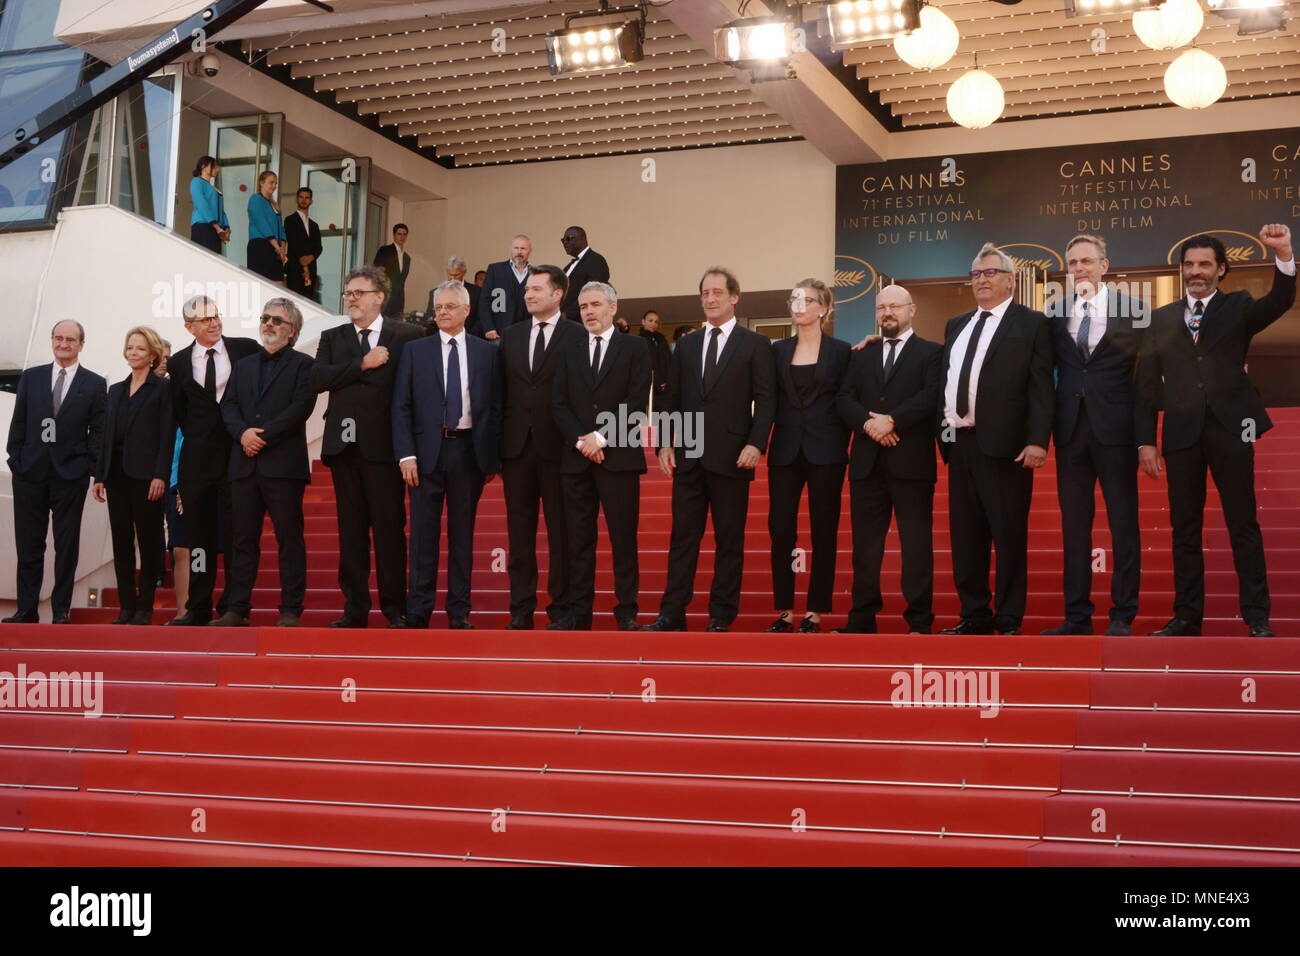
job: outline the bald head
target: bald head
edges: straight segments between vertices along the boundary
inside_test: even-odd
[[[876,296],[876,314],[878,329],[881,335],[887,338],[894,338],[907,332],[912,326],[915,313],[915,308],[910,294],[902,286],[891,285],[882,289]]]

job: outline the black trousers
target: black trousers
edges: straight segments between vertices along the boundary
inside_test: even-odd
[[[975,428],[957,429],[949,463],[950,524],[954,581],[961,603],[961,619],[981,627],[993,626],[1002,631],[1020,627],[1026,607],[1028,518],[1032,494],[1033,472],[1012,459],[986,455],[979,446]],[[990,546],[996,546],[996,591],[992,596],[989,592]],[[994,597],[994,610],[989,609],[990,597]]]
[[[234,539],[229,610],[248,617],[260,561],[260,541],[265,518],[269,513],[277,541],[281,591],[279,609],[281,613],[302,614],[306,587],[306,556],[303,503],[306,481],[268,477],[256,474],[231,482],[231,493],[234,515],[233,523]]]
[[[829,465],[811,464],[800,451],[792,465],[768,466],[769,512],[768,527],[771,540],[771,558],[775,608],[779,611],[794,609],[794,573],[792,559],[797,540],[798,509],[804,488],[807,484],[811,533],[812,557],[806,611],[821,613],[831,612],[845,464]]]
[[[698,464],[684,471],[679,465],[673,478],[672,517],[667,584],[661,603],[660,616],[674,620],[681,619],[692,600],[700,547],[710,513],[714,528],[715,560],[709,607],[710,617],[729,625],[737,615],[743,574],[745,525],[747,516],[751,481],[710,472]]]
[[[611,547],[616,603],[612,611],[617,622],[635,619],[638,613],[639,569],[637,538],[639,519],[640,473],[631,471],[610,471],[602,465],[592,464],[585,471],[562,475],[570,561],[570,592],[567,602],[569,612],[579,627],[589,627],[593,615],[599,511],[603,509]]]
[[[309,268],[312,281],[312,285],[308,287],[304,285],[301,265],[297,263],[295,257],[291,256],[285,267],[285,278],[287,287],[292,291],[317,302],[321,302],[320,280],[315,271],[315,263]]]
[[[1206,472],[1208,468],[1218,490],[1238,578],[1240,614],[1248,624],[1267,622],[1271,608],[1264,548],[1256,511],[1253,443],[1242,439],[1241,433],[1224,427],[1207,409],[1200,441],[1189,448],[1165,453],[1170,503],[1175,584],[1174,616],[1200,623],[1204,613],[1204,562],[1202,536],[1206,495]]]
[[[509,551],[508,564],[511,597],[510,612],[512,617],[532,615],[536,610],[538,577],[537,542],[539,503],[545,518],[548,552],[548,593],[551,602],[547,609],[548,616],[552,621],[569,616],[569,609],[564,605],[568,595],[570,567],[563,493],[558,463],[541,459],[537,454],[534,440],[530,434],[519,457],[502,460],[503,490],[507,508],[507,524]]]
[[[51,475],[38,482],[24,479],[15,473],[12,477],[17,561],[17,587],[18,609],[20,613],[35,612],[40,602],[47,534],[52,518],[55,555],[55,580],[50,600],[54,614],[67,613],[70,609],[78,561],[81,520],[90,476],[70,480]]]
[[[373,533],[377,588],[381,611],[391,622],[406,615],[406,516],[403,481],[397,462],[372,462],[365,459],[357,448],[353,447],[338,455],[331,456],[326,463],[331,469],[335,489],[340,550],[338,582],[345,601],[344,616],[356,620],[365,620],[372,606],[369,584],[371,539]]]
[[[852,605],[846,630],[876,632],[876,616],[883,606],[880,579],[887,534],[892,516],[896,519],[901,549],[901,589],[907,605],[903,615],[909,631],[928,633],[933,623],[933,512],[934,482],[928,480],[900,479],[889,476],[883,454],[878,454],[875,467],[870,477],[850,481],[851,520],[853,532],[853,568]]]
[[[181,478],[178,488],[184,512],[183,516],[191,550],[190,589],[187,610],[201,618],[211,618],[219,553],[223,561],[224,585],[216,605],[217,612],[224,613],[228,608],[233,554],[232,547],[233,539],[230,483],[224,479],[205,479]]]
[[[156,585],[161,571],[163,552],[163,499],[148,501],[149,480],[131,478],[120,471],[113,471],[105,483],[116,579],[120,606],[123,614],[153,611]],[[136,558],[137,542],[139,547],[140,578],[138,588],[136,582]]]
[[[435,606],[443,508],[447,506],[448,560],[448,585],[445,606],[449,618],[467,617],[471,609],[471,582],[476,511],[484,486],[484,475],[477,465],[471,435],[443,439],[436,464],[429,471],[421,465],[418,486],[408,488],[411,512],[409,616],[427,622]]]
[[[1103,445],[1096,439],[1085,408],[1081,406],[1075,430],[1064,447],[1057,446],[1056,459],[1058,494],[1062,518],[1063,578],[1066,622],[1090,623],[1095,608],[1091,599],[1093,554],[1092,531],[1095,514],[1095,488],[1099,481],[1105,502],[1112,543],[1111,620],[1130,624],[1137,615],[1141,559],[1137,477],[1137,450],[1135,445]]]

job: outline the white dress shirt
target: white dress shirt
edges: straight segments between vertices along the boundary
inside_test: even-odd
[[[729,337],[736,326],[737,320],[735,316],[718,327],[722,332],[717,338],[717,359],[719,363]],[[703,330],[704,340],[701,354],[702,376],[702,382],[707,361],[707,357],[715,326],[710,323],[706,323]]]
[[[1067,322],[1067,330],[1071,339],[1077,343],[1078,331],[1082,321],[1084,303],[1088,304],[1091,314],[1088,341],[1089,354],[1096,349],[1107,328],[1108,304],[1108,290],[1102,283],[1094,297],[1090,300],[1077,296]]]
[[[526,280],[530,272],[530,264],[526,263],[522,271],[515,267],[513,258],[509,263],[518,283],[522,285]]]
[[[575,256],[573,257],[573,261],[566,267],[565,272],[566,276],[570,275],[585,254],[589,251],[590,247],[586,246]]]
[[[530,334],[528,359],[530,371],[532,370],[532,363],[536,347],[536,339],[539,332],[544,335],[544,349],[548,349],[556,328],[562,314],[558,311],[545,320],[540,320],[534,317]],[[542,325],[545,321],[544,330]]]
[[[216,374],[216,401],[221,402],[231,372],[231,363],[225,347],[224,338],[219,338],[211,348],[215,349],[214,359]],[[200,345],[196,340],[192,345],[191,359],[192,373],[197,384],[201,387],[205,386],[206,376],[207,348]]]
[[[308,236],[310,235],[310,222],[308,213],[302,210],[298,210],[297,212],[303,223],[304,229]]]
[[[79,362],[74,361],[72,365],[65,367],[61,367],[56,360],[53,364],[51,376],[51,397],[57,387],[59,371],[65,371],[63,398],[66,398],[69,393],[72,383],[74,377],[79,368]]]
[[[892,347],[895,365],[896,365],[907,342],[915,331],[909,327],[906,331],[895,337],[898,344]],[[882,368],[887,364],[891,348],[888,344],[888,339],[882,339]]]
[[[366,344],[361,337],[361,332],[366,330],[369,334],[368,337],[368,348],[373,349],[379,344],[379,338],[382,328],[384,317],[380,313],[369,326],[363,329],[355,323],[353,323],[354,331],[357,337],[358,342],[362,347],[364,353],[367,348]]]
[[[957,337],[950,353],[944,397],[944,414],[946,422],[956,427],[971,427],[975,426],[976,399],[981,368],[986,354],[1003,316],[1013,299],[1009,298],[991,309],[977,308]],[[976,347],[969,383],[969,412],[965,418],[959,418],[956,411],[957,388],[968,345],[980,315],[984,310],[992,313],[985,321],[981,337]]]
[[[443,376],[443,383],[448,381],[448,365],[451,353],[450,341],[455,340],[459,363],[462,414],[455,428],[467,429],[472,427],[472,414],[469,389],[469,373],[467,351],[467,334],[463,328],[457,335],[451,336],[440,330]]]

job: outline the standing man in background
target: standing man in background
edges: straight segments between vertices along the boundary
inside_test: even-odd
[[[667,339],[659,329],[661,320],[659,314],[651,309],[643,314],[640,336],[647,340],[652,362],[652,391],[656,399],[667,391],[669,369],[671,360],[672,350]]]
[[[384,301],[383,316],[390,318],[400,317],[405,312],[405,283],[410,271],[411,263],[410,255],[404,249],[409,233],[408,227],[403,223],[399,223],[393,227],[393,243],[380,247],[376,254],[374,265],[386,271],[390,292]]]
[[[564,318],[574,321],[581,321],[578,299],[581,290],[589,281],[608,282],[610,277],[609,267],[604,257],[589,247],[585,230],[578,226],[571,226],[565,232],[561,241],[566,253],[572,257],[564,270],[568,285],[562,308]]]
[[[470,299],[469,312],[470,319],[475,318],[477,313],[477,304],[481,289],[476,285],[464,281],[467,270],[466,264],[463,258],[454,255],[448,258],[446,270],[447,281],[458,282],[465,286]],[[435,297],[440,286],[430,291],[423,320],[431,326],[436,322]]]
[[[68,624],[78,559],[81,521],[90,478],[100,456],[108,387],[105,378],[79,365],[78,357],[85,344],[84,328],[75,319],[57,322],[50,333],[54,362],[25,370],[20,380],[7,441],[8,465],[12,475],[17,576],[17,611],[4,623],[38,623],[38,608],[42,586],[47,532],[52,516],[55,551],[55,582],[51,597],[54,624]]]
[[[478,300],[477,322],[470,326],[471,333],[493,341],[499,339],[510,326],[527,320],[529,314],[524,299],[524,286],[530,273],[531,242],[527,236],[520,234],[511,239],[511,257],[507,261],[489,264]]]
[[[313,198],[312,189],[302,186],[296,193],[296,210],[285,217],[284,224],[288,247],[288,258],[286,264],[286,282],[289,289],[319,303],[321,299],[319,277],[317,264],[323,248],[319,226],[308,214]]]

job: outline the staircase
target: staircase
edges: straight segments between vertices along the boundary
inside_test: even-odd
[[[612,865],[1298,865],[1300,849],[1300,409],[1280,409],[1256,452],[1260,516],[1269,557],[1277,639],[1248,639],[1236,612],[1236,580],[1215,494],[1207,518],[1207,637],[1170,639],[1035,636],[1061,619],[1059,528],[1052,460],[1035,478],[1026,636],[772,635],[760,633],[772,620],[764,469],[752,489],[741,615],[728,635],[703,634],[712,555],[706,534],[689,633],[507,632],[504,508],[499,481],[488,486],[479,510],[472,631],[386,631],[376,611],[369,631],[319,629],[339,615],[336,538],[328,471],[318,467],[308,494],[309,592],[302,630],[275,629],[278,582],[268,527],[251,629],[109,627],[116,604],[73,612],[80,627],[11,624],[0,630],[0,672],[103,672],[102,718],[54,708],[0,709],[0,862],[10,865],[561,864]],[[1141,479],[1144,588],[1135,635],[1152,630],[1171,616],[1172,577],[1165,484]],[[643,480],[641,620],[650,621],[665,583],[671,484],[655,470]],[[940,628],[956,619],[942,475],[936,499],[936,611]],[[843,623],[851,580],[847,488],[834,613],[822,628]],[[953,690],[985,682],[973,706],[928,706],[920,691],[933,675]],[[612,574],[602,529],[596,625],[612,627]],[[897,550],[887,556],[884,626],[901,628]],[[1101,621],[1108,606],[1109,574],[1093,581]],[[1100,499],[1094,546],[1110,550]]]

